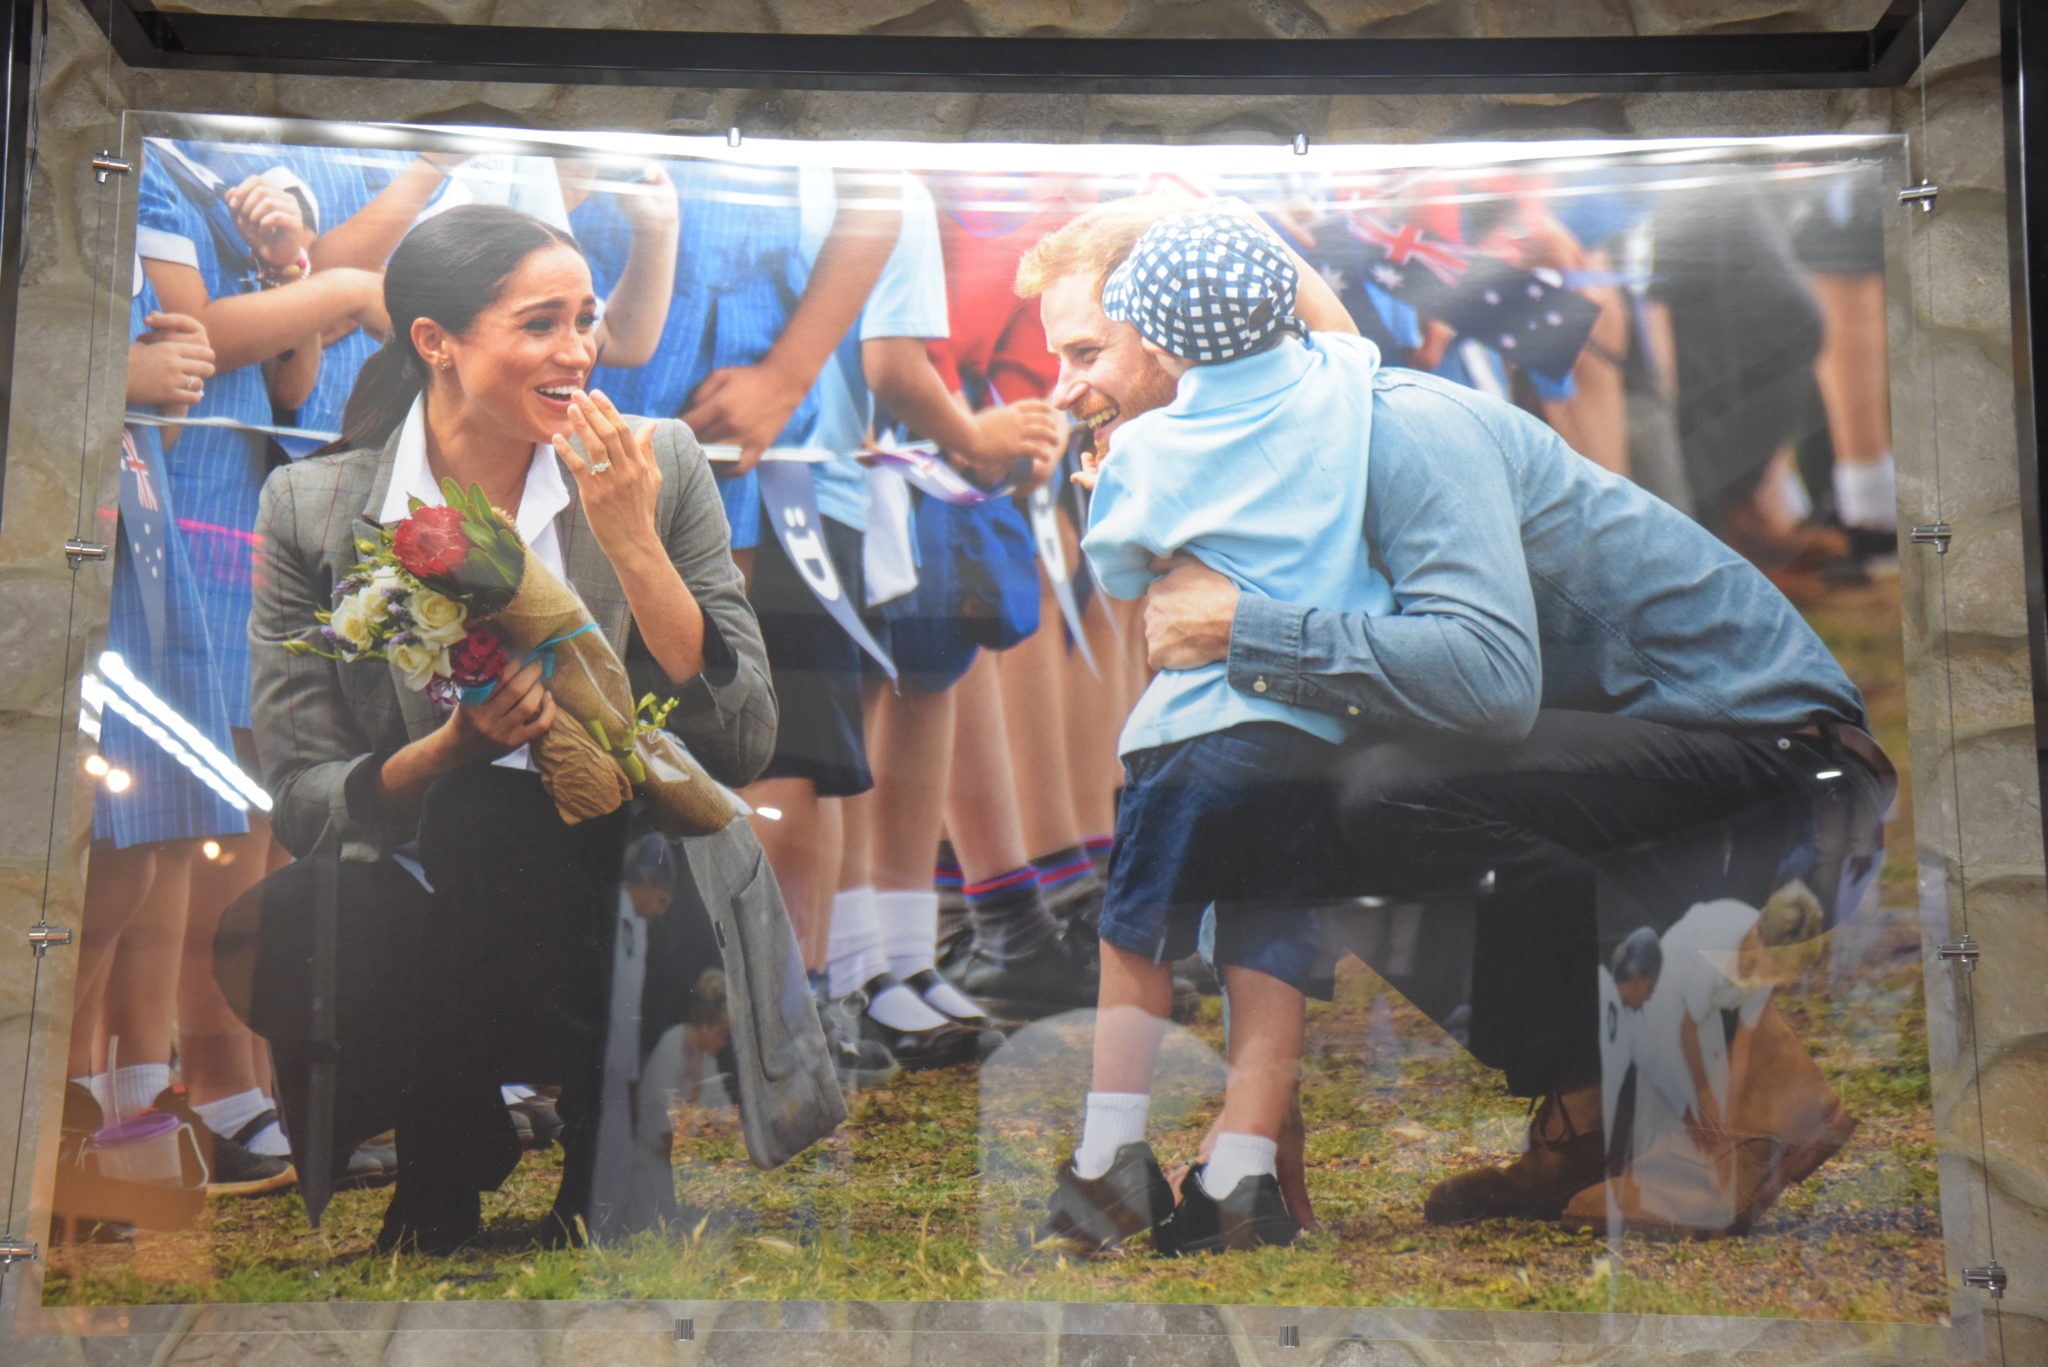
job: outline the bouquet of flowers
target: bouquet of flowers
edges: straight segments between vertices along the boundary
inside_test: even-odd
[[[442,483],[446,506],[431,507],[414,498],[408,516],[375,540],[357,542],[365,558],[334,586],[334,608],[318,613],[319,639],[294,641],[287,648],[346,661],[386,660],[410,688],[425,691],[444,707],[489,698],[508,660],[542,661],[557,707],[557,721],[531,746],[535,767],[564,821],[571,824],[610,813],[639,792],[656,827],[675,836],[720,830],[738,813],[730,794],[701,770],[684,745],[662,726],[675,702],[633,698],[625,667],[574,591],[531,555],[506,516],[491,506],[478,485],[465,491],[451,479]]]

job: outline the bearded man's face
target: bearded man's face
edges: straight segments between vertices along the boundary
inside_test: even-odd
[[[1103,312],[1096,282],[1084,271],[1056,279],[1041,298],[1041,317],[1050,347],[1060,361],[1060,375],[1050,402],[1092,431],[1097,457],[1107,457],[1115,430],[1131,418],[1172,401],[1177,379],[1146,349],[1134,325],[1110,321]]]

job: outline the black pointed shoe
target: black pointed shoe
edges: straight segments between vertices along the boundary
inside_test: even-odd
[[[1204,1167],[1192,1169],[1181,1183],[1181,1200],[1154,1230],[1154,1246],[1162,1255],[1176,1257],[1216,1251],[1241,1251],[1267,1245],[1288,1246],[1303,1230],[1288,1212],[1277,1178],[1270,1175],[1244,1177],[1221,1201],[1209,1195],[1201,1180]]]
[[[1120,1146],[1111,1167],[1100,1178],[1088,1179],[1077,1175],[1071,1156],[1058,1171],[1055,1190],[1047,1202],[1048,1212],[1035,1231],[1036,1242],[1063,1241],[1081,1252],[1090,1253],[1114,1248],[1129,1238],[1155,1227],[1172,1210],[1172,1191],[1149,1144],[1140,1141]]]

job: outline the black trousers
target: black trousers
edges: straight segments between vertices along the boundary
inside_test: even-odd
[[[1890,800],[1884,781],[1830,733],[1693,731],[1610,714],[1546,710],[1525,739],[1512,745],[1482,745],[1450,736],[1355,742],[1337,758],[1335,799],[1356,893],[1414,902],[1472,901],[1469,1048],[1481,1061],[1504,1071],[1510,1092],[1531,1097],[1598,1078],[1596,965],[1612,946],[1640,925],[1662,932],[1699,901],[1731,896],[1759,906],[1785,877],[1802,872],[1831,885],[1817,890],[1828,903],[1842,870],[1811,857],[1815,831],[1872,829]]]
[[[392,1212],[407,1223],[456,1224],[516,1166],[520,1151],[498,1088],[510,1080],[561,1085],[565,1159],[561,1210],[582,1215],[607,1033],[615,1020],[610,985],[629,809],[572,827],[563,824],[534,774],[479,764],[447,776],[429,792],[421,814],[419,853],[431,893],[393,861],[339,864],[335,1026],[338,1063],[332,1150],[338,1171],[360,1140],[395,1127],[401,1167]],[[306,859],[277,872],[251,893],[251,903],[226,918],[216,957],[226,986],[232,963],[249,963],[246,1019],[270,1042],[277,1061],[280,1104],[296,1150],[307,1132],[305,1065],[318,1048],[308,1010],[319,861]],[[685,1018],[695,976],[704,966],[709,923],[686,875],[679,877],[676,904],[650,928],[650,969],[639,1013],[643,1041]]]

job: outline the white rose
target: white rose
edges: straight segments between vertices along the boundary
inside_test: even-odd
[[[329,624],[349,649],[357,653],[373,649],[376,644],[376,617],[366,600],[374,596],[374,589],[366,589],[346,597],[334,610]]]
[[[414,691],[424,691],[436,674],[449,674],[451,669],[446,651],[440,647],[417,640],[389,648],[388,659],[401,674],[407,686]]]
[[[466,622],[467,610],[460,602],[430,589],[423,588],[411,594],[410,605],[415,635],[437,647],[450,647],[463,639],[467,631]]]

